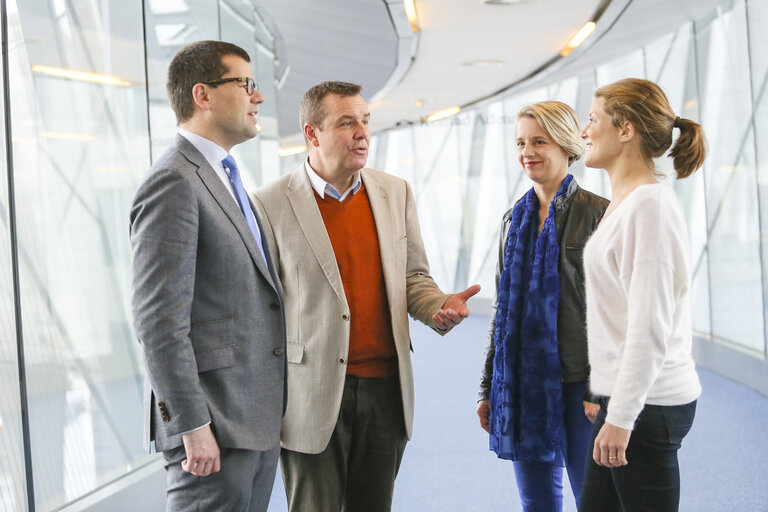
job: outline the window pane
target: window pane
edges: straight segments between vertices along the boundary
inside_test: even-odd
[[[16,326],[10,236],[10,214],[8,206],[8,190],[5,122],[0,127],[0,511],[9,512],[27,510],[26,497],[25,469],[22,434]],[[5,120],[4,102],[0,97],[0,109]],[[4,82],[0,66],[0,85]]]
[[[9,1],[9,58],[13,136],[15,195],[19,246],[21,299],[36,504],[38,510],[50,510],[76,498],[146,462],[149,457],[141,447],[142,383],[139,349],[130,322],[128,214],[131,196],[149,163],[143,43],[140,1],[106,2],[50,2],[46,0]]]
[[[215,0],[200,1],[175,1],[174,13],[171,17],[165,12],[168,2],[164,0],[151,0],[146,3],[145,10],[148,87],[152,154],[153,159],[157,159],[172,142],[176,133],[176,120],[166,92],[166,86],[168,66],[176,53],[186,44],[199,40],[219,40],[219,10]]]
[[[757,159],[757,172],[758,193],[760,200],[760,214],[763,232],[761,237],[762,243],[763,265],[763,304],[764,318],[766,314],[766,304],[765,297],[768,292],[768,233],[768,175],[768,93],[768,34],[768,3],[760,0],[748,2],[749,41],[752,72],[752,87],[754,99],[754,114],[756,135]]]
[[[692,324],[698,334],[710,335],[710,327],[709,268],[707,258],[707,230],[705,197],[705,171],[700,170],[687,179],[677,181],[672,160],[665,155],[655,160],[656,168],[666,176],[664,182],[674,188],[685,214],[690,240],[691,269],[692,277]],[[646,65],[651,79],[659,84],[664,90],[673,109],[679,116],[701,122],[699,111],[700,104],[698,94],[696,68],[696,57],[693,33],[693,23],[689,24],[651,44],[645,50]]]
[[[759,216],[758,208],[750,75],[745,6],[743,2],[734,2],[728,10],[719,9],[717,18],[696,25],[699,89],[701,93],[702,122],[709,140],[710,155],[705,166],[709,244],[709,256],[713,335],[761,352],[764,348]]]

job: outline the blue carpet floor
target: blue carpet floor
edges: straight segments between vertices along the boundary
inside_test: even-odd
[[[488,448],[488,435],[480,428],[475,414],[476,392],[489,317],[478,315],[470,318],[448,335],[442,338],[420,324],[412,324],[413,356],[416,392],[416,413],[413,439],[408,445],[396,484],[393,510],[397,512],[430,512],[519,511],[520,505],[511,463],[497,459]],[[768,512],[768,471],[763,464],[768,458],[768,397],[700,367],[703,394],[699,401],[693,429],[684,441],[680,454],[682,485],[681,512]],[[280,512],[286,510],[284,491],[278,474],[269,511]],[[566,482],[565,512],[576,512],[576,507]]]

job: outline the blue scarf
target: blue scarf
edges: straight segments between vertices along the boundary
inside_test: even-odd
[[[495,322],[494,340],[495,350],[490,399],[490,447],[500,458],[512,460],[539,461],[565,466],[567,452],[563,430],[563,413],[560,364],[557,335],[557,316],[560,297],[560,284],[558,268],[559,247],[555,221],[555,202],[565,192],[573,178],[569,173],[563,181],[549,208],[548,215],[537,238],[539,201],[532,187],[514,207],[504,253],[504,264],[498,286],[498,304]]]

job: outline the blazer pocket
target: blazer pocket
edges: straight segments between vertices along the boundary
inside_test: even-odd
[[[288,363],[301,364],[303,360],[304,346],[303,344],[288,342],[286,346],[287,346],[286,356]]]
[[[225,368],[234,366],[235,362],[235,345],[227,345],[198,352],[194,352],[198,369],[198,373]]]
[[[234,320],[234,314],[224,316],[191,323],[190,329],[190,336],[195,351],[201,353],[213,349],[228,345],[232,343],[232,331]]]
[[[407,234],[401,237],[396,241],[395,248],[395,255],[403,255],[407,254],[408,244]]]

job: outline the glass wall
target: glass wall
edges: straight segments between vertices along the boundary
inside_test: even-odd
[[[764,312],[766,308],[766,297],[768,297],[768,113],[768,95],[766,90],[768,85],[768,31],[764,28],[768,26],[768,2],[749,1],[747,5],[747,31],[749,36],[748,45],[750,52],[750,81],[752,110],[751,114],[755,132],[754,139],[756,151],[755,158],[757,191],[757,196],[759,203],[758,217],[760,221],[760,243],[759,248],[762,259],[762,280],[761,287]],[[764,329],[768,333],[768,313],[763,317]]]
[[[0,510],[5,511],[25,510],[26,506],[25,468],[22,429],[19,374],[15,307],[13,291],[14,287],[11,236],[11,212],[9,207],[8,170],[7,166],[6,127],[4,122],[0,131],[0,292]],[[5,104],[0,102],[0,109],[5,120]],[[0,85],[6,81],[0,68]],[[5,33],[5,27],[0,25],[0,33]]]
[[[127,2],[102,4],[25,0],[9,10],[9,90],[13,139],[14,173],[22,320],[35,504],[42,511],[57,507],[124,473],[145,460],[135,418],[141,418],[142,385],[139,358],[128,315],[129,251],[125,216],[134,187],[133,176],[149,163],[140,4]]]
[[[127,216],[132,197],[143,175],[174,136],[176,123],[165,95],[165,70],[171,57],[184,43],[202,38],[219,39],[222,33],[252,54],[254,75],[274,88],[272,43],[251,2],[164,0],[105,2],[61,0],[3,0],[7,18],[9,85],[2,92],[9,97],[13,165],[8,169],[3,144],[0,187],[0,432],[0,511],[55,510],[157,459],[144,451],[142,436],[143,369],[130,314],[130,248]],[[22,440],[15,305],[20,305],[26,379],[30,458],[25,460]],[[240,148],[239,157],[247,186],[254,187],[262,181],[259,139]],[[31,463],[34,503],[26,504],[25,462]],[[274,108],[261,118],[275,139],[277,131]],[[14,293],[12,253],[18,256],[19,294]],[[8,176],[13,177],[15,210],[9,210]],[[17,226],[17,243],[12,247],[9,228],[12,216]]]
[[[762,352],[764,348],[760,247],[760,223],[756,182],[756,165],[751,78],[747,33],[746,6],[744,2],[734,2],[732,8],[718,11],[716,18],[695,24],[697,54],[702,59],[697,69],[701,103],[701,116],[711,142],[705,182],[708,217],[707,227],[710,274],[710,298],[712,310],[712,332],[726,339],[736,341],[742,346]]]
[[[692,22],[646,46],[578,76],[528,90],[520,90],[485,107],[464,112],[449,119],[378,134],[372,145],[372,164],[402,176],[413,183],[433,276],[445,290],[459,290],[474,282],[482,285],[481,297],[490,300],[493,296],[501,215],[531,186],[517,161],[513,143],[517,109],[529,102],[555,98],[573,105],[584,121],[595,89],[623,77],[643,77],[661,84],[677,114],[702,123],[709,139],[710,155],[703,170],[687,180],[675,181],[670,159],[660,157],[656,167],[667,176],[663,183],[675,189],[688,219],[692,259],[693,319],[696,334],[730,345],[763,360],[766,356],[766,293],[768,289],[768,264],[763,256],[768,248],[768,98],[765,93],[768,82],[768,5],[760,0],[727,1],[703,19]],[[610,192],[604,171],[573,164],[572,172],[581,186],[608,197]]]
[[[143,452],[141,436],[143,368],[131,324],[128,211],[134,191],[151,164],[171,143],[177,127],[164,90],[167,65],[180,46],[197,39],[219,39],[238,43],[251,53],[253,73],[268,102],[260,107],[261,136],[234,150],[249,189],[278,175],[274,35],[261,20],[255,0],[0,0],[7,15],[5,61],[9,70],[2,93],[10,99],[10,133],[0,127],[0,463],[0,511],[60,509],[88,493],[157,459]],[[513,145],[517,109],[529,102],[556,98],[573,105],[584,120],[595,88],[619,78],[638,75],[661,83],[679,115],[700,121],[709,135],[711,154],[703,170],[687,180],[674,181],[669,160],[662,157],[657,164],[679,196],[688,220],[692,260],[695,331],[765,361],[768,281],[768,60],[768,3],[760,0],[731,0],[713,12],[621,58],[568,79],[521,91],[450,119],[381,133],[372,140],[371,165],[403,176],[413,184],[433,275],[445,290],[458,290],[475,281],[483,285],[482,296],[492,299],[500,218],[531,185],[521,171]],[[608,196],[606,173],[576,163],[571,170],[583,187]],[[33,471],[33,503],[27,504],[26,467]],[[23,444],[22,405],[28,412],[29,445]],[[27,402],[21,403],[19,367],[26,373]],[[13,256],[18,260],[18,294],[15,287]],[[23,339],[24,359],[20,362],[18,340]],[[12,244],[11,225],[17,226],[16,244]],[[13,165],[6,164],[11,149]]]
[[[192,2],[185,0],[145,0],[148,87],[152,160],[156,160],[172,142],[176,132],[176,121],[168,100],[165,88],[167,69],[172,58],[184,45],[197,40],[214,39],[234,43],[248,50],[251,60],[251,68],[259,89],[267,100],[259,108],[260,136],[233,148],[232,152],[242,173],[245,188],[252,191],[260,184],[275,178],[279,175],[277,157],[278,138],[276,105],[274,36],[258,14],[256,0],[208,0]]]

